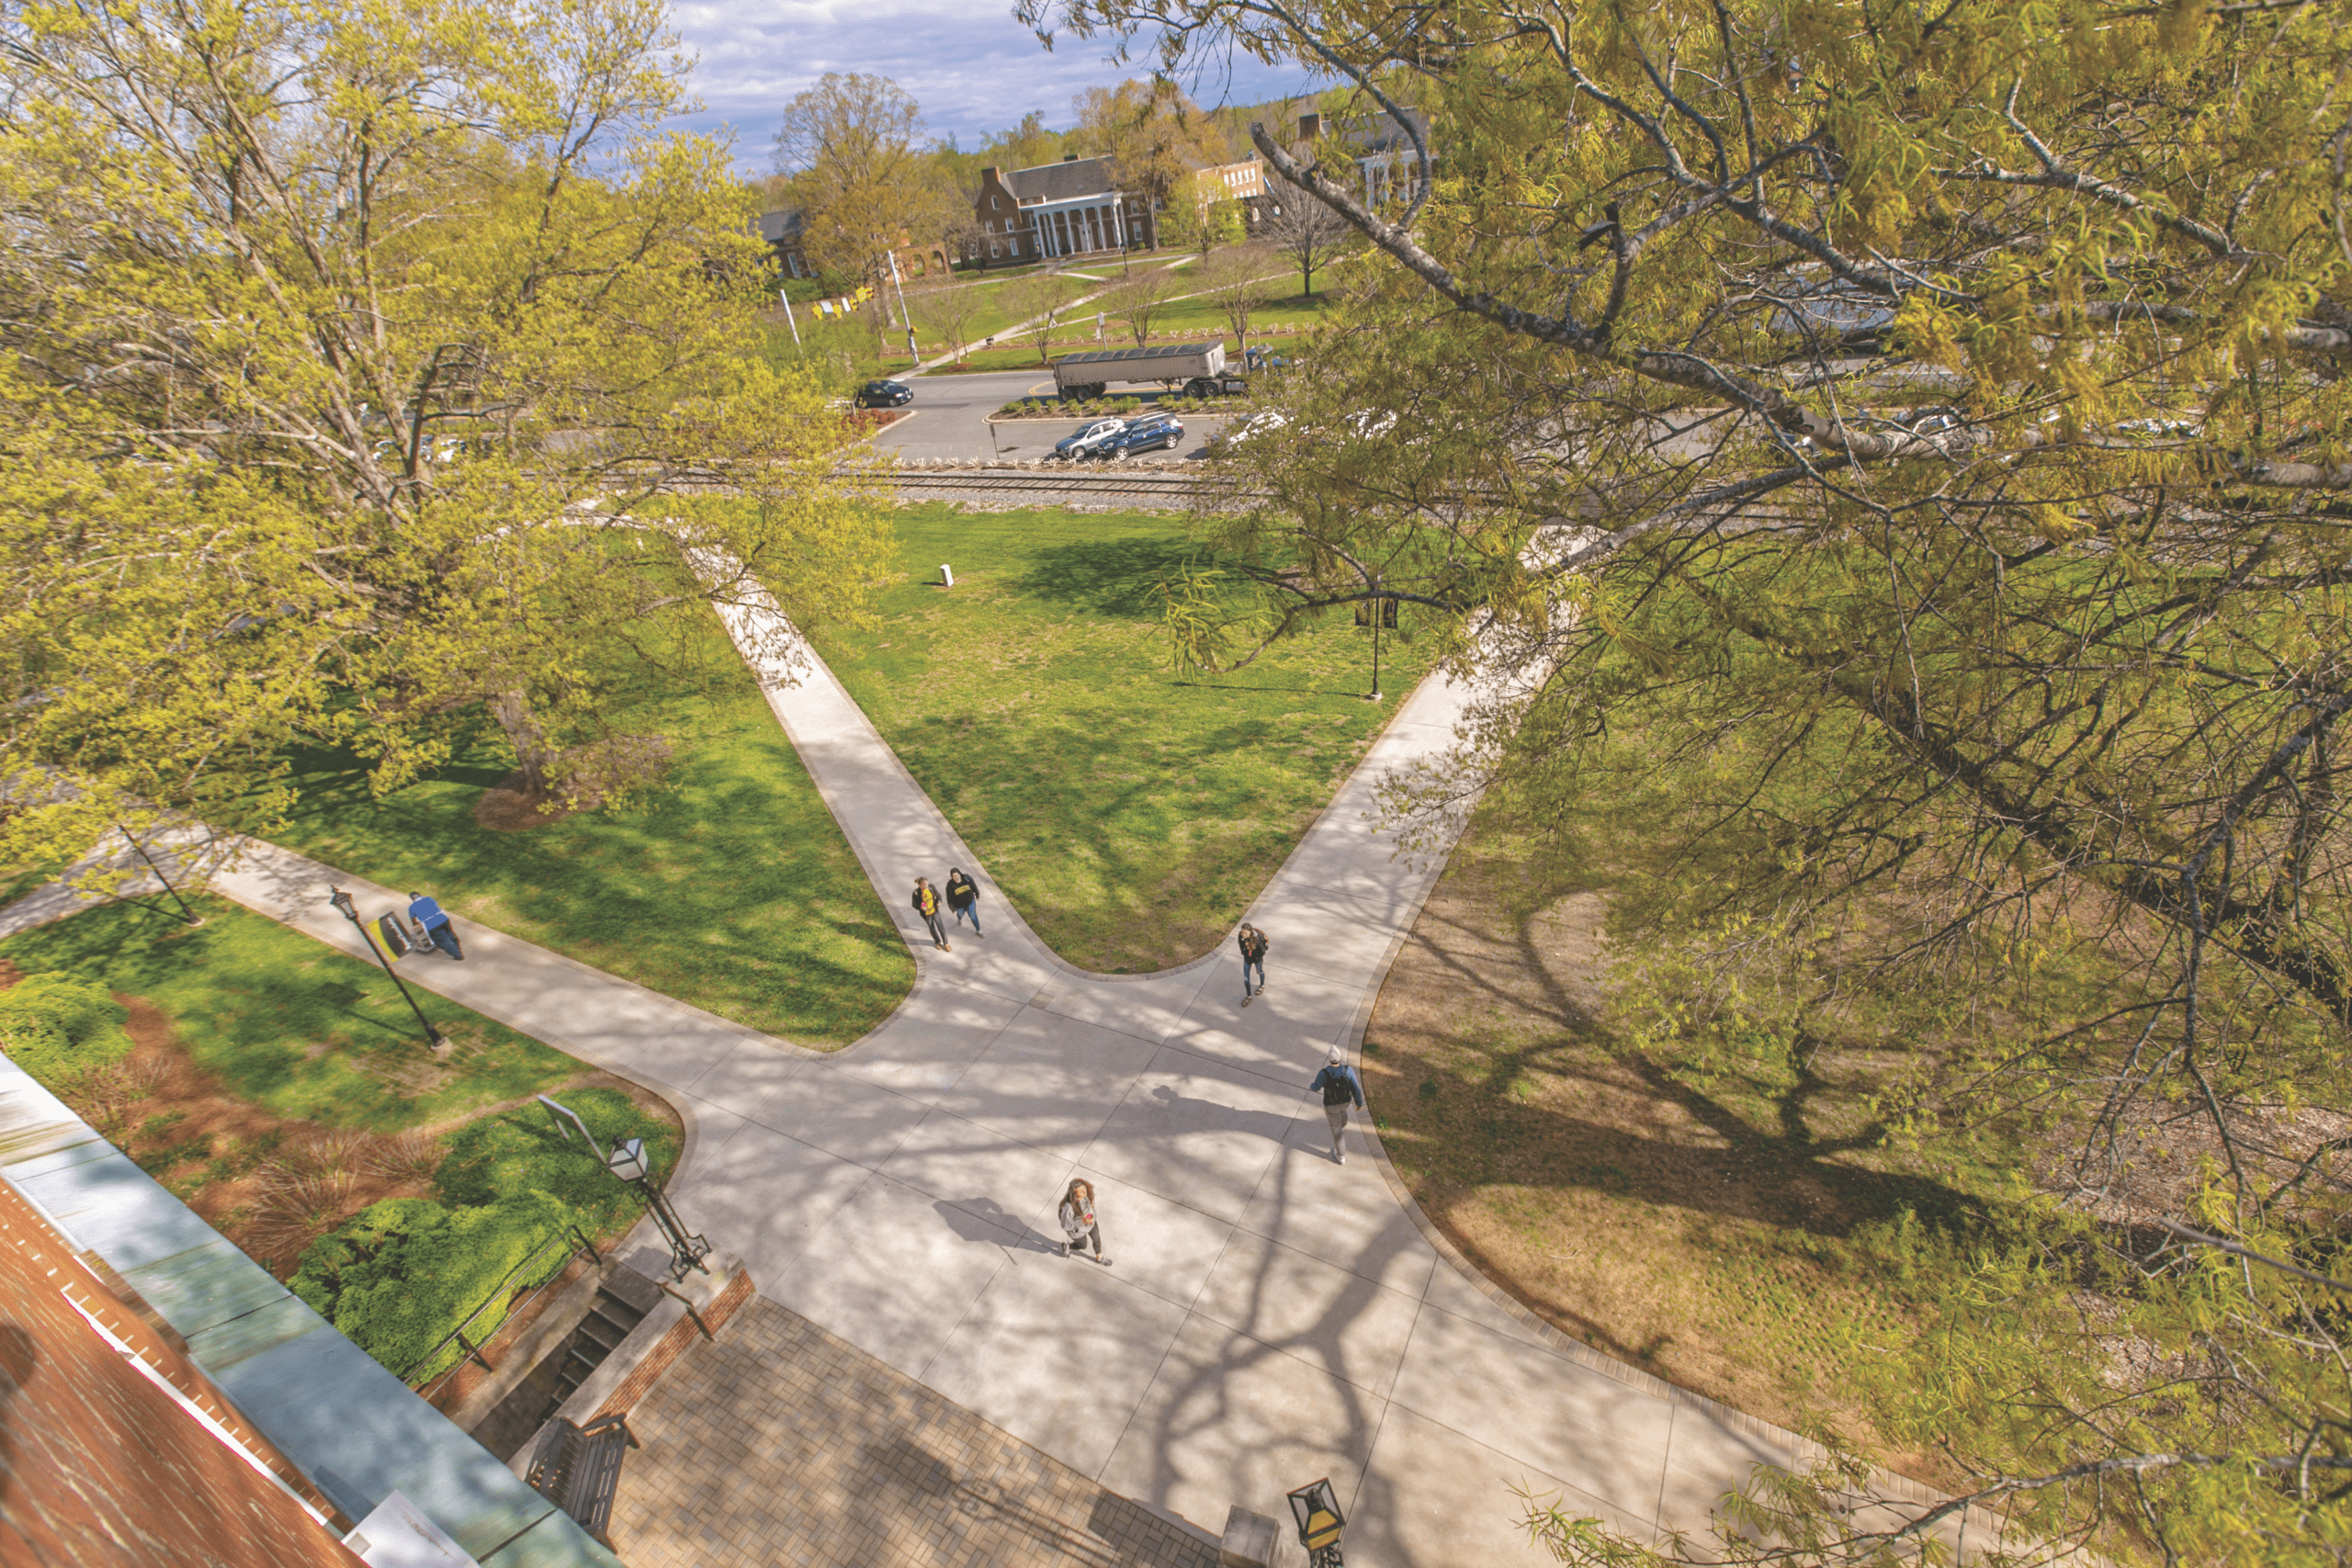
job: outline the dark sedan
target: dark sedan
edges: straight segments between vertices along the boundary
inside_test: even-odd
[[[1172,415],[1154,413],[1131,420],[1122,431],[1098,449],[1102,456],[1176,448],[1182,443],[1184,434],[1183,423]]]
[[[912,401],[914,395],[911,389],[899,382],[885,379],[867,382],[858,389],[854,401],[859,408],[887,408],[901,406]]]

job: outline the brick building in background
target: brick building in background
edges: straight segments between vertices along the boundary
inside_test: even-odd
[[[1110,158],[1069,155],[1057,163],[1009,171],[994,166],[983,169],[973,212],[984,253],[978,258],[983,266],[1149,247],[1157,238],[1148,198],[1122,188]]]
[[[99,1262],[83,1260],[12,1184],[0,1179],[0,1562],[17,1568],[364,1568],[363,1559],[340,1543],[351,1525],[287,1458],[255,1430],[184,1353],[175,1335]]]

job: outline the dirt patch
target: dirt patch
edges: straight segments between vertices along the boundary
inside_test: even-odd
[[[368,1204],[386,1198],[429,1195],[431,1172],[441,1155],[439,1136],[414,1133],[385,1136],[281,1117],[229,1092],[219,1078],[194,1062],[175,1037],[167,1016],[144,998],[119,994],[130,1015],[125,1026],[135,1044],[123,1074],[138,1092],[122,1098],[90,1081],[62,1098],[215,1229],[284,1278],[311,1241]]]
[[[494,831],[522,831],[541,826],[572,813],[597,810],[617,798],[657,784],[670,765],[673,749],[665,738],[654,735],[617,736],[568,750],[554,771],[559,778],[547,789],[531,791],[518,770],[484,792],[473,810],[477,824]]]
[[[287,1278],[310,1243],[370,1204],[387,1198],[430,1196],[448,1133],[483,1116],[505,1113],[533,1101],[529,1095],[490,1105],[437,1123],[384,1134],[282,1117],[235,1095],[187,1054],[164,1013],[145,998],[119,994],[134,1049],[128,1059],[68,1087],[61,1098],[216,1230],[281,1278]],[[624,1090],[644,1112],[679,1130],[682,1118],[664,1100],[608,1073],[591,1070],[575,1075],[548,1092],[602,1086]],[[435,1079],[397,1085],[404,1092],[426,1092],[452,1070],[449,1062],[418,1062],[398,1069]],[[459,1054],[483,1047],[461,1030],[453,1039]]]
[[[483,792],[472,813],[477,823],[487,829],[503,832],[526,831],[568,816],[572,808],[562,802],[525,789],[522,773],[518,770]]]

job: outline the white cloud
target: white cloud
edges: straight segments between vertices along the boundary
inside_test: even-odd
[[[741,0],[737,5],[692,0],[673,6],[673,18],[684,48],[698,59],[689,85],[705,108],[678,121],[700,131],[731,128],[740,165],[749,173],[765,173],[772,164],[772,141],[784,102],[827,72],[863,72],[891,77],[916,98],[934,136],[955,135],[967,149],[1036,109],[1057,129],[1072,123],[1071,98],[1085,88],[1146,73],[1147,66],[1112,64],[1105,44],[1061,39],[1049,53],[1004,6],[943,0]],[[1271,72],[1246,61],[1231,78],[1203,87],[1204,99],[1251,102],[1303,89],[1304,73]]]

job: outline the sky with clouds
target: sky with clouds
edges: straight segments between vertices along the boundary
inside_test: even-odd
[[[968,149],[1035,109],[1057,130],[1073,123],[1072,97],[1089,86],[1108,85],[1146,70],[1111,64],[1105,44],[1061,39],[1050,53],[1014,17],[1004,0],[673,0],[673,20],[684,49],[699,58],[689,85],[705,108],[680,122],[697,130],[733,130],[739,165],[748,174],[765,174],[772,166],[772,142],[784,102],[828,72],[863,72],[893,78],[920,102],[933,135],[954,135]],[[1271,71],[1247,62],[1230,76],[1198,87],[1201,101],[1256,102],[1306,89],[1304,73]]]

